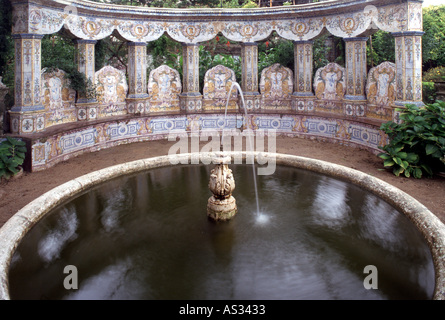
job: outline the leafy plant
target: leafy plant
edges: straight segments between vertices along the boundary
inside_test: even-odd
[[[400,117],[401,123],[396,123],[391,121],[386,123],[381,126],[381,130],[387,134],[390,140],[390,143],[380,148],[384,151],[378,155],[384,162],[384,167],[393,168],[393,173],[397,176],[403,174],[407,177],[421,178],[423,175],[432,176],[435,171],[444,171],[445,167],[445,102],[440,101],[433,104],[428,104],[423,107],[419,107],[414,105],[408,105],[403,109],[396,109],[401,112]]]
[[[0,177],[4,177],[8,179],[19,172],[19,167],[23,164],[25,157],[26,151],[27,151],[25,143],[23,141],[13,138],[7,136],[5,140],[0,143]]]

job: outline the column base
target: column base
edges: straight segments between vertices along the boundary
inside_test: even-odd
[[[13,134],[31,134],[39,132],[44,130],[46,126],[45,119],[45,109],[40,111],[26,112],[21,112],[9,111],[10,119],[10,129]]]
[[[367,100],[360,96],[359,97],[355,97],[352,99],[345,98],[344,103],[344,116],[352,118],[365,117],[367,112]]]
[[[148,94],[146,97],[138,98],[130,98],[130,97],[126,99],[127,105],[127,113],[130,114],[137,114],[135,115],[142,114],[148,114],[150,108]]]
[[[96,120],[98,112],[97,107],[97,101],[91,101],[87,102],[78,102],[76,103],[77,115],[77,120],[80,121]]]
[[[180,110],[183,112],[189,113],[200,112],[202,111],[202,95],[199,93],[186,93],[188,94],[183,94],[179,95],[180,106]]]
[[[261,106],[261,95],[257,92],[243,92],[244,101],[244,105],[241,96],[239,98],[239,102],[240,110],[244,110],[245,107],[248,110],[259,110]]]
[[[292,97],[292,111],[295,111],[301,113],[310,113],[314,112],[314,103],[316,96],[311,93],[294,93]]]

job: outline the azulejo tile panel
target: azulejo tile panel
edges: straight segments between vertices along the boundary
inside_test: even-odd
[[[261,105],[261,109],[291,110],[291,99],[293,91],[293,72],[288,68],[287,68],[277,63],[264,69],[261,74],[260,87],[260,91],[262,96]]]
[[[228,109],[238,109],[238,90],[235,88],[230,92],[233,83],[236,82],[236,77],[234,71],[222,65],[218,65],[207,71],[204,78],[203,99],[203,110],[225,110],[226,104]],[[228,97],[229,98],[228,105],[227,103]]]
[[[50,126],[69,122],[76,121],[76,115],[75,100],[76,94],[75,90],[70,89],[69,81],[66,77],[66,73],[62,70],[57,69],[50,71],[43,69],[42,72],[42,102],[45,109],[45,115],[46,127],[50,127]]]
[[[148,89],[150,110],[151,112],[164,111],[180,111],[180,106],[179,97],[182,87],[180,76],[178,71],[166,65],[163,65],[150,72],[148,83]]]

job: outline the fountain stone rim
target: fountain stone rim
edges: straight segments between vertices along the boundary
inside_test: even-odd
[[[350,182],[363,188],[387,201],[410,219],[423,235],[431,251],[435,270],[435,288],[433,296],[433,300],[445,300],[445,226],[440,219],[414,198],[397,188],[377,178],[357,170],[325,161],[285,154],[261,152],[224,152],[223,156],[233,159],[241,157],[244,161],[249,156],[273,159],[277,165],[290,166],[323,174]],[[50,211],[59,205],[76,197],[81,193],[107,181],[124,175],[133,174],[161,167],[172,166],[176,163],[191,164],[191,159],[196,159],[196,154],[189,153],[155,157],[133,161],[105,168],[79,177],[65,183],[47,192],[24,207],[11,217],[0,229],[0,241],[2,245],[0,249],[0,300],[10,300],[8,277],[9,266],[13,255],[20,242],[29,230]],[[208,159],[210,153],[199,153],[200,159]]]

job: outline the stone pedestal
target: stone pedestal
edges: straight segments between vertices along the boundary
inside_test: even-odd
[[[235,183],[232,170],[227,167],[231,160],[231,157],[227,157],[221,156],[213,160],[216,165],[214,169],[211,172],[209,184],[209,188],[213,194],[208,201],[207,210],[207,214],[209,218],[215,221],[227,221],[233,218],[237,212],[237,207],[235,198],[231,195],[235,187]]]

